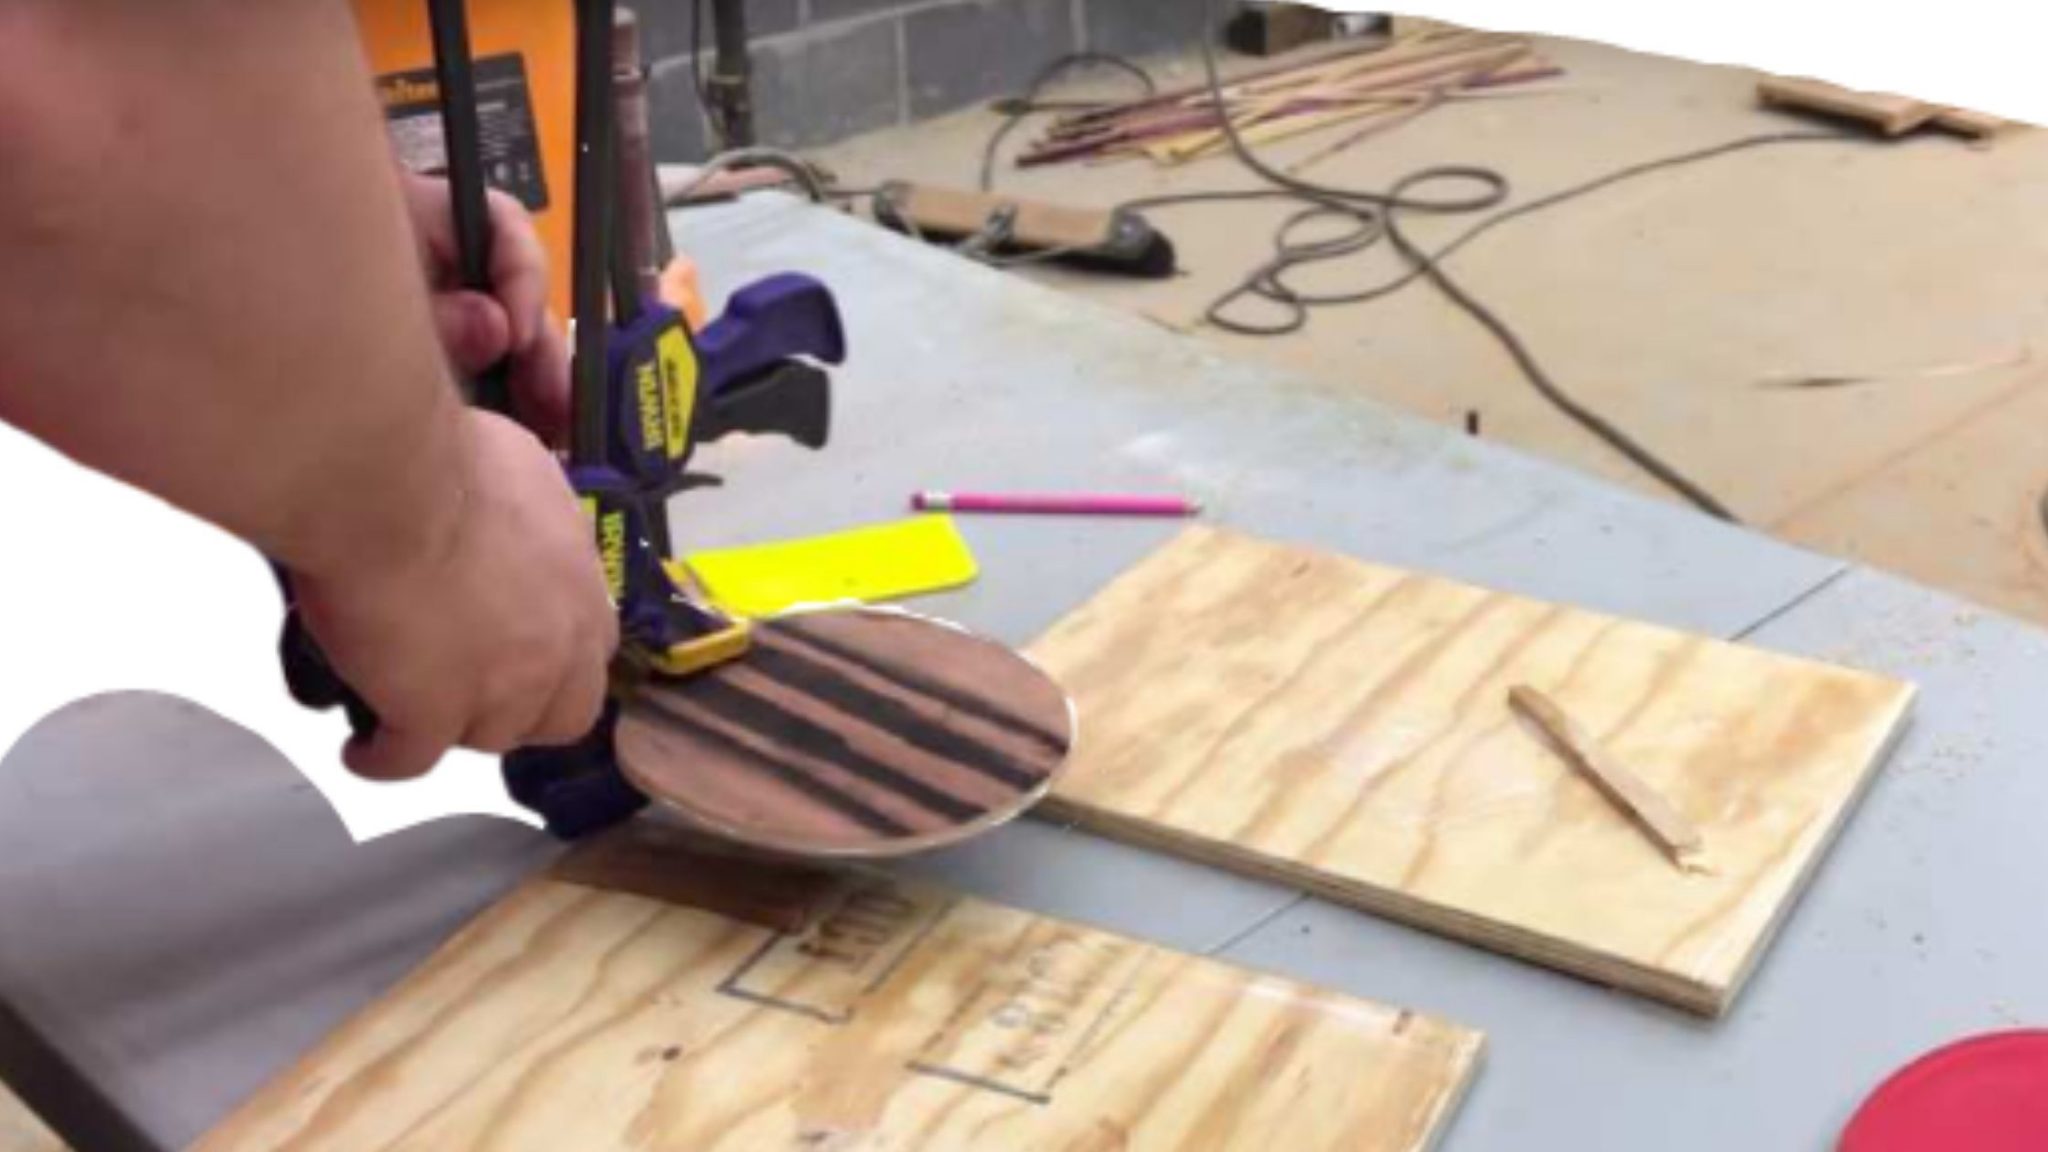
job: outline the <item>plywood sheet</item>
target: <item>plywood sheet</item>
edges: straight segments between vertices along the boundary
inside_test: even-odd
[[[1709,1014],[1726,1007],[1906,717],[1913,689],[1888,679],[1207,528],[1190,528],[1038,640],[1031,652],[1073,694],[1080,717],[1075,758],[1046,808],[1111,834],[1291,882],[1368,909]],[[1509,712],[1507,690],[1528,683],[1550,696],[1703,833],[1708,874],[1679,870],[1595,789]]]
[[[65,1145],[50,1132],[4,1084],[0,1084],[0,1152],[68,1152]]]
[[[1417,1150],[1431,1147],[1475,1070],[1481,1037],[1458,1026],[904,881],[844,873],[814,892],[821,907],[800,932],[782,933],[686,906],[552,878],[531,882],[471,925],[413,976],[330,1038],[197,1145],[198,1152],[420,1152],[447,1149],[534,1152],[683,1149],[699,1152],[884,1149],[903,1152],[1004,1148],[1101,1152],[1129,1149]]]

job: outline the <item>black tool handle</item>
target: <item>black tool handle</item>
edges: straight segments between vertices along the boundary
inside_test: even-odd
[[[822,368],[799,360],[788,360],[746,379],[728,385],[722,392],[699,403],[692,435],[693,442],[710,443],[732,432],[781,434],[808,448],[817,449],[826,445],[831,427],[830,378]]]
[[[447,176],[450,188],[460,286],[471,291],[489,294],[493,234],[489,217],[488,190],[482,171],[481,134],[464,0],[428,0],[438,90],[441,101]],[[499,361],[470,383],[469,398],[474,406],[503,415],[513,414],[508,362]]]
[[[376,715],[366,702],[346,684],[327,661],[324,653],[306,630],[302,616],[296,607],[289,607],[287,611],[280,643],[280,653],[288,690],[299,704],[312,710],[328,710],[338,705],[344,708],[354,734],[363,740],[374,735],[380,725]]]

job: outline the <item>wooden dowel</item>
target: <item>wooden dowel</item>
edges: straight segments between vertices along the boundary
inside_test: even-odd
[[[1453,88],[1468,77],[1512,65],[1527,49],[1518,46],[1495,50],[1476,58],[1460,57],[1450,61],[1419,62],[1350,86],[1345,92],[1350,99],[1362,101],[1371,96],[1405,92],[1429,83]],[[1366,114],[1375,109],[1369,104],[1333,111],[1308,111],[1301,113],[1303,119],[1283,130],[1276,123],[1267,130],[1256,134],[1245,132],[1246,124],[1238,124],[1240,137],[1248,143],[1270,142]],[[1167,146],[1161,150],[1173,163],[1197,157],[1226,142],[1220,128],[1199,135],[1184,144]],[[1260,120],[1271,120],[1270,114]]]
[[[1363,76],[1392,67],[1459,54],[1515,45],[1528,47],[1527,40],[1499,34],[1466,33],[1460,35],[1400,41],[1388,46],[1343,53],[1303,63],[1286,64],[1233,77],[1220,87],[1225,99],[1266,94],[1278,89],[1324,79]],[[1209,107],[1212,94],[1206,82],[1198,82],[1177,89],[1124,103],[1087,109],[1054,119],[1047,135],[1064,135],[1166,108]]]
[[[1398,39],[1385,44],[1372,43],[1348,46],[1343,50],[1320,55],[1311,60],[1283,62],[1237,74],[1227,82],[1226,88],[1305,68],[1323,66],[1339,60],[1375,56],[1392,53],[1408,44],[1420,42],[1424,37]],[[1117,105],[1085,110],[1059,118],[1055,123],[1086,122],[1182,101],[1191,96],[1208,96],[1209,89],[1205,79]]]
[[[1509,706],[1543,730],[1554,748],[1578,771],[1589,779],[1612,804],[1623,811],[1675,864],[1688,871],[1701,871],[1700,857],[1704,849],[1701,833],[1671,804],[1613,758],[1552,700],[1533,687],[1518,684],[1508,691]]]

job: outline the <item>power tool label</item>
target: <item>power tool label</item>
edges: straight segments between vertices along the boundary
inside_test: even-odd
[[[529,211],[538,212],[548,207],[549,197],[524,59],[518,53],[481,57],[473,64],[484,175],[489,184],[516,197]],[[402,164],[418,174],[439,175],[446,173],[446,158],[437,79],[432,67],[379,75],[374,83],[386,115],[389,137]]]
[[[662,406],[666,419],[666,443],[670,459],[679,459],[686,454],[698,384],[698,366],[688,338],[679,326],[671,326],[657,337],[656,353],[667,394]]]

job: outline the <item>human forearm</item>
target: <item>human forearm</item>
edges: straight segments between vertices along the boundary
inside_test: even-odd
[[[332,572],[433,548],[463,507],[460,412],[429,318],[420,270],[346,5],[330,0],[269,4],[192,0],[175,4],[19,3],[0,10],[0,134],[9,167],[0,198],[0,415],[86,463],[144,487],[248,539],[296,569]]]

